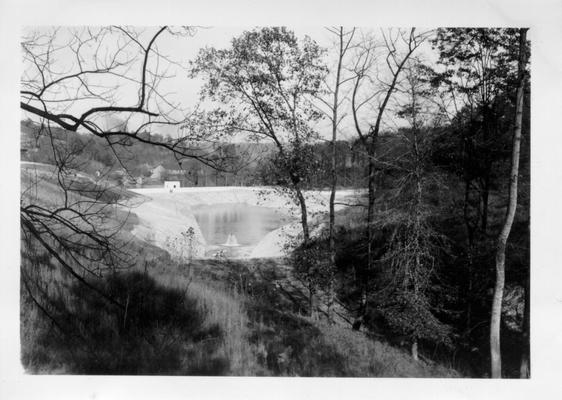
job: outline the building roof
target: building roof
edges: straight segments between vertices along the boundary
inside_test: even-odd
[[[155,172],[161,172],[166,171],[166,168],[160,164],[159,165],[155,167],[150,171],[154,173]]]

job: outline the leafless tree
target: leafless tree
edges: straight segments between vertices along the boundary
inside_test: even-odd
[[[396,158],[385,163],[400,174],[400,178],[396,179],[393,196],[389,200],[393,205],[386,215],[381,215],[381,225],[387,219],[393,227],[388,252],[383,258],[390,260],[391,270],[390,278],[392,282],[382,289],[382,293],[376,293],[382,298],[383,310],[387,307],[392,310],[398,302],[401,306],[401,317],[393,321],[394,313],[388,313],[392,325],[410,338],[412,358],[418,359],[418,339],[430,339],[440,343],[448,343],[449,328],[437,319],[434,314],[439,308],[430,295],[438,264],[444,238],[432,225],[431,218],[441,212],[428,201],[430,188],[443,187],[439,171],[431,165],[431,151],[436,132],[442,124],[443,115],[431,100],[435,93],[427,82],[425,66],[415,57],[410,57],[404,68],[404,83],[397,90],[401,95],[402,99],[397,99],[398,115],[407,122],[407,126],[398,131],[397,136],[404,148]]]
[[[41,127],[37,133],[49,139],[55,165],[36,167],[42,171],[34,177],[24,167],[22,177],[27,186],[23,188],[20,211],[22,237],[38,244],[75,278],[93,290],[97,290],[87,282],[87,275],[100,275],[105,270],[128,266],[135,262],[119,234],[126,218],[116,222],[116,211],[123,206],[125,217],[132,202],[102,176],[94,180],[80,173],[80,153],[83,149],[66,145],[72,137],[96,137],[104,139],[108,148],[124,168],[122,151],[135,142],[166,149],[172,153],[180,165],[183,159],[194,159],[213,168],[223,168],[225,159],[214,144],[227,132],[214,122],[212,115],[182,108],[179,101],[173,101],[169,82],[177,71],[186,73],[184,66],[165,53],[160,41],[166,36],[178,39],[192,37],[197,29],[188,27],[174,28],[166,26],[142,29],[116,26],[105,27],[45,28],[25,32],[21,45],[24,69],[21,80],[20,106],[23,113]],[[150,134],[165,128],[176,128],[179,134],[174,137]],[[43,196],[35,195],[42,190]]]
[[[371,271],[374,265],[374,253],[373,249],[375,201],[375,185],[377,166],[377,139],[382,128],[385,114],[400,82],[406,62],[427,38],[431,32],[424,32],[418,33],[415,28],[409,30],[397,29],[381,30],[380,35],[381,40],[377,41],[372,35],[366,35],[357,51],[356,61],[353,67],[354,77],[354,85],[351,100],[351,108],[356,132],[368,159],[368,193],[367,216],[367,271]],[[355,326],[360,326],[362,317],[366,312],[368,289],[368,283],[364,281],[362,288],[360,316]]]
[[[356,33],[356,28],[345,29],[341,26],[339,27],[330,27],[326,28],[336,39],[334,47],[336,52],[336,64],[329,78],[333,78],[333,82],[325,78],[325,93],[328,94],[329,98],[318,97],[317,99],[320,103],[319,108],[331,124],[331,147],[330,172],[331,178],[329,206],[329,230],[328,234],[329,246],[329,265],[328,312],[329,320],[331,317],[331,312],[335,297],[335,284],[336,258],[335,233],[335,199],[337,183],[337,140],[341,122],[345,118],[346,114],[342,111],[344,103],[350,99],[342,91],[343,86],[354,79],[352,75],[344,76],[346,57],[353,45],[353,41]]]

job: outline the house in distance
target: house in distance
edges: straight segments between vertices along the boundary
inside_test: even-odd
[[[165,181],[164,183],[164,187],[165,189],[169,189],[171,193],[174,189],[179,188],[180,188],[180,181]]]

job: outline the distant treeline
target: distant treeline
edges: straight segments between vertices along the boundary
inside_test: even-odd
[[[109,147],[105,139],[88,134],[78,134],[55,127],[48,129],[30,120],[21,121],[21,160],[50,164],[55,164],[55,157],[52,147],[53,140],[60,149],[73,154],[68,166],[94,175],[101,176],[127,186],[161,185],[164,180],[179,180],[183,186],[244,186],[281,184],[282,175],[273,165],[275,150],[273,143],[244,143],[212,143],[201,145],[202,151],[217,153],[218,168],[195,159],[176,159],[169,150],[150,145],[137,141],[132,141],[125,146]],[[342,187],[364,187],[366,158],[362,149],[357,143],[348,141],[338,141],[337,146],[336,162],[338,173],[338,185]],[[319,142],[311,145],[311,152],[314,156],[314,173],[308,177],[307,186],[311,188],[322,188],[328,186],[330,177],[330,146],[328,142]],[[162,135],[146,133],[142,134],[161,141],[165,139]],[[386,142],[384,136],[380,142]]]

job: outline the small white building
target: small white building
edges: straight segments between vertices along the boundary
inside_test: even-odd
[[[165,189],[169,189],[170,191],[171,192],[177,188],[180,188],[180,181],[164,181],[164,187]]]

